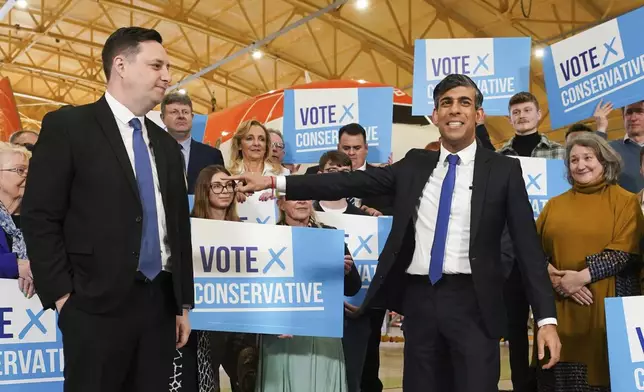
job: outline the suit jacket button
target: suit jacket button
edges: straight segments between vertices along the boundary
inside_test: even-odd
[[[143,222],[142,221],[142,217],[141,216],[137,216],[136,218],[136,222],[139,223]]]
[[[138,260],[139,257],[139,253],[137,252],[132,252],[132,255]]]

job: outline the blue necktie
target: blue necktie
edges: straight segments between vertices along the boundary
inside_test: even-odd
[[[433,285],[440,280],[442,276],[449,220],[456,176],[456,166],[459,161],[458,155],[450,154],[447,159],[449,165],[447,173],[442,184],[434,237],[430,257],[430,262],[429,275],[430,281]]]
[[[158,229],[158,221],[156,205],[155,187],[153,179],[153,175],[149,152],[142,134],[142,126],[139,118],[134,118],[128,123],[133,129],[133,144],[136,178],[143,209],[142,234],[141,245],[139,259],[139,269],[148,279],[152,280],[158,275],[162,268],[161,253],[161,248]]]

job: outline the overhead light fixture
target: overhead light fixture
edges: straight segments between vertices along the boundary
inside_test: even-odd
[[[187,93],[185,89],[179,89],[178,92],[179,94],[184,95]]]
[[[545,52],[546,51],[542,48],[538,48],[536,49],[535,49],[534,53],[537,58],[542,58],[544,56]]]
[[[28,3],[27,0],[17,0],[15,4],[17,8],[24,9],[26,9],[28,7]]]
[[[355,6],[358,10],[363,10],[367,9],[369,5],[369,1],[367,0],[357,0]]]
[[[363,79],[358,79],[357,82],[361,84],[365,84],[367,82]]]
[[[260,50],[254,50],[252,53],[252,55],[253,59],[258,60],[262,58],[263,54]]]

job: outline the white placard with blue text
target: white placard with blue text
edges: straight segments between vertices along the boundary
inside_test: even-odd
[[[364,88],[303,89],[284,90],[283,131],[286,146],[284,162],[291,163],[317,163],[324,152],[337,149],[339,128],[350,123],[358,123],[365,128],[369,150],[367,161],[373,163],[386,163],[391,151],[391,140],[393,120],[393,87],[366,87]]]
[[[44,310],[39,299],[35,296],[27,300],[18,288],[17,280],[0,279],[0,351],[0,391],[5,392],[63,392],[63,380],[64,358],[62,346],[62,336],[57,327],[57,316],[53,310]]]
[[[415,41],[413,84],[412,115],[430,115],[434,109],[433,92],[437,84],[449,74],[465,74],[475,82],[484,96],[483,109],[487,115],[498,116],[508,116],[508,100],[515,94],[522,91],[529,91],[530,83],[531,38],[477,38],[455,39],[431,39]]]
[[[543,65],[552,129],[557,128],[592,117],[595,108],[600,100],[612,102],[615,107],[621,107],[644,99],[644,42],[641,38],[641,29],[644,18],[644,6],[552,45],[545,50]]]
[[[644,390],[644,311],[644,296],[635,296],[633,297],[611,298],[605,299],[605,308],[610,370],[611,390],[615,392],[635,392]]]
[[[527,193],[534,212],[534,218],[536,219],[545,206],[549,199],[559,195],[571,188],[566,178],[566,168],[563,160],[539,158],[517,157],[512,157],[520,160]]]
[[[329,212],[316,212],[319,221],[327,225],[335,227],[344,230],[346,242],[362,280],[362,287],[359,293],[352,297],[347,297],[346,300],[353,305],[360,306],[364,299],[368,288],[375,274],[379,256],[383,249],[391,229],[393,218],[389,216],[376,217],[344,214]]]
[[[264,201],[260,201],[259,198],[262,192],[259,192],[247,197],[243,203],[237,202],[237,212],[242,222],[246,222],[264,224],[276,224],[279,216],[277,205],[275,199]],[[191,212],[194,204],[194,195],[188,195],[189,201],[189,208]]]
[[[305,228],[220,221],[191,218],[195,291],[195,308],[190,314],[192,329],[199,330],[336,337],[341,337],[343,328],[344,272],[344,232],[340,230]]]

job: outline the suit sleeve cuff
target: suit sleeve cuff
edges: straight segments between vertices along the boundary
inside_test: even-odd
[[[276,190],[281,193],[286,193],[286,177],[281,175],[276,177]]]
[[[537,326],[540,328],[545,325],[557,325],[557,321],[556,318],[545,318],[537,321]]]

